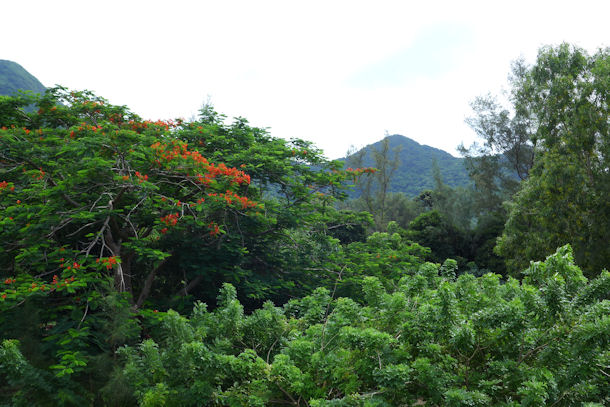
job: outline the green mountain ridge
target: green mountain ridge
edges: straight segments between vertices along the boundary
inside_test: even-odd
[[[36,93],[45,93],[46,88],[37,78],[32,75],[20,65],[15,62],[7,60],[0,60],[0,95],[12,95],[16,93],[20,90],[28,91],[32,91]]]
[[[393,148],[401,148],[397,157],[400,161],[399,166],[393,176],[390,186],[390,192],[401,192],[409,196],[415,196],[427,189],[433,189],[435,185],[434,176],[434,170],[435,164],[440,171],[443,182],[452,187],[466,187],[470,182],[464,159],[455,157],[443,150],[421,144],[403,135],[396,134],[387,136],[391,153],[389,157],[394,158]],[[383,139],[363,148],[356,153],[338,160],[346,162],[346,166],[352,166],[354,156],[364,150],[363,166],[375,167],[375,161],[373,155],[373,149],[378,151],[382,148]]]

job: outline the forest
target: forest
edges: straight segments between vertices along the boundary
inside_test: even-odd
[[[309,141],[276,138],[240,117],[230,120],[207,103],[193,120],[149,121],[91,92],[54,87],[41,94],[24,92],[0,98],[0,406],[541,406],[610,405],[610,112],[610,48],[591,54],[572,45],[542,47],[533,65],[517,59],[512,65],[507,98],[487,94],[472,102],[473,116],[467,120],[481,141],[460,148],[470,177],[468,186],[450,187],[436,167],[433,187],[414,196],[390,190],[390,182],[400,175],[400,153],[387,138],[371,150],[351,153],[344,161],[331,161]]]

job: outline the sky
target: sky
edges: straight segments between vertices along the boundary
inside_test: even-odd
[[[48,87],[57,84],[76,90],[90,90],[114,104],[125,105],[145,119],[193,118],[206,101],[229,118],[244,117],[254,126],[268,128],[271,135],[288,139],[300,138],[314,142],[330,158],[343,157],[350,146],[362,147],[382,139],[386,133],[400,134],[455,155],[458,144],[470,145],[477,137],[464,121],[471,114],[469,103],[477,96],[505,91],[511,62],[520,57],[533,64],[540,46],[569,42],[592,52],[610,45],[610,1],[513,0],[479,1],[338,1],[255,1],[121,0],[90,1],[0,0],[0,59],[16,61]]]

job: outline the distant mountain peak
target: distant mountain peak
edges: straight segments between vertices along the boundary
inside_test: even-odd
[[[435,165],[439,168],[444,183],[453,187],[466,186],[471,182],[464,164],[464,159],[455,157],[443,150],[431,146],[423,145],[408,137],[398,134],[392,134],[359,150],[364,150],[363,166],[376,166],[372,153],[373,149],[379,150],[384,139],[387,139],[391,150],[400,147],[399,157],[400,164],[390,185],[390,192],[401,192],[414,197],[426,189],[434,189],[434,182],[433,169]],[[353,166],[353,158],[358,152],[353,155],[339,159]],[[392,152],[390,158],[394,157]]]
[[[20,90],[28,91],[32,91],[36,93],[44,93],[46,89],[44,85],[35,77],[17,63],[9,60],[0,60],[0,95],[12,95],[16,93]]]
[[[415,146],[428,149],[435,150],[441,154],[445,154],[452,157],[457,158],[448,152],[442,149],[434,147],[424,144],[422,144],[406,136],[399,134],[394,134],[384,137],[390,139],[390,146],[394,143],[403,145],[404,146]],[[383,142],[383,139],[378,142],[377,143]]]

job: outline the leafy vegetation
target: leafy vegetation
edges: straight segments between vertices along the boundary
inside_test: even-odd
[[[335,298],[328,289],[319,288],[310,295],[278,307],[269,302],[247,316],[233,286],[226,284],[220,291],[217,308],[210,312],[204,304],[197,302],[190,317],[186,318],[173,311],[157,314],[152,337],[136,345],[123,348],[118,352],[125,364],[103,391],[108,405],[118,404],[117,395],[127,397],[132,404],[177,406],[202,405],[259,406],[274,404],[324,406],[373,406],[427,404],[440,405],[570,405],[608,401],[607,367],[610,360],[608,345],[610,274],[606,272],[589,282],[573,263],[570,248],[566,246],[543,262],[531,265],[522,284],[512,278],[503,284],[499,276],[491,274],[478,278],[468,274],[455,278],[455,263],[448,261],[442,267],[429,263],[392,266],[395,274],[393,289],[386,289],[378,277],[364,277],[361,281],[363,294],[358,302],[346,297]],[[4,352],[12,351],[13,363],[25,363],[11,342],[5,342]],[[374,239],[369,250],[385,248]],[[396,240],[390,236],[378,236],[383,239]],[[126,387],[122,394],[115,386]],[[378,265],[389,262],[380,258]]]
[[[201,406],[414,406],[418,405],[475,406],[600,406],[610,403],[610,274],[608,270],[608,236],[608,50],[590,56],[576,47],[543,48],[535,65],[516,64],[513,71],[512,108],[502,109],[490,96],[477,100],[471,124],[485,140],[482,148],[463,149],[472,183],[458,188],[446,183],[442,165],[432,167],[432,185],[414,197],[392,191],[392,182],[400,173],[399,137],[388,137],[372,151],[354,156],[358,165],[345,169],[341,161],[329,161],[307,141],[277,139],[239,117],[230,123],[210,106],[203,106],[198,119],[150,122],[89,92],[52,88],[41,95],[22,93],[0,98],[0,405],[12,406]],[[351,186],[360,192],[359,199],[348,199]]]
[[[503,256],[510,259],[507,263],[514,273],[524,266],[522,258],[539,259],[561,242],[573,244],[576,260],[588,274],[593,275],[610,263],[610,247],[607,242],[610,228],[610,208],[608,204],[610,180],[610,124],[608,120],[610,113],[608,101],[610,97],[610,49],[602,50],[590,56],[583,50],[565,44],[556,48],[544,48],[540,51],[536,65],[527,70],[515,91],[515,105],[528,111],[536,124],[535,131],[530,138],[532,144],[536,146],[536,158],[529,177],[515,197],[498,249]]]

